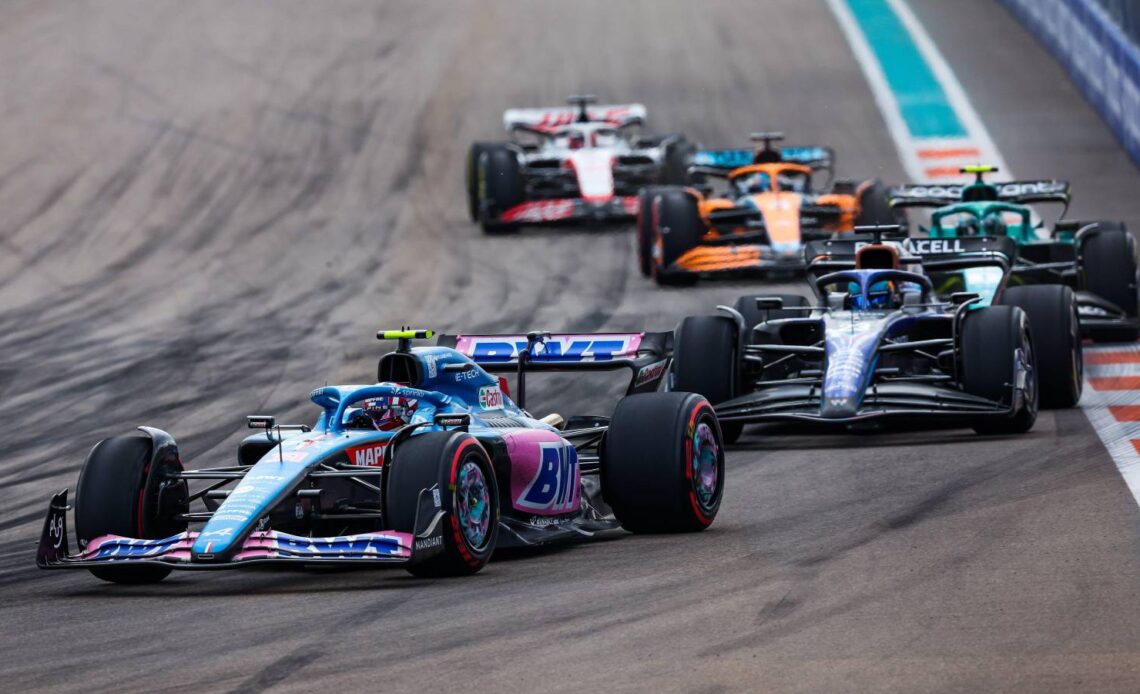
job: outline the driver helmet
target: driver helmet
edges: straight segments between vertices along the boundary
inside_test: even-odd
[[[415,400],[399,397],[379,397],[362,400],[360,408],[355,408],[349,416],[349,426],[353,428],[370,428],[380,431],[387,431],[406,425],[419,405]]]
[[[583,133],[575,131],[570,133],[568,136],[568,148],[574,150],[584,148],[586,144],[586,139]]]
[[[768,192],[772,189],[769,174],[762,172],[756,172],[738,178],[735,182],[738,189],[741,193],[751,194]]]

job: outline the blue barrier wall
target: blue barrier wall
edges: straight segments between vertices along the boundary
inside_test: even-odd
[[[1115,132],[1136,162],[1140,165],[1140,50],[1102,2],[1095,0],[999,0],[1036,35],[1068,70],[1076,84]]]

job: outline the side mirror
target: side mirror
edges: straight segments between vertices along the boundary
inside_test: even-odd
[[[759,310],[779,310],[783,308],[783,299],[779,297],[756,297],[756,305]]]
[[[269,430],[276,426],[276,421],[274,416],[264,415],[251,415],[246,417],[248,429],[262,429]]]
[[[950,300],[953,305],[958,306],[980,300],[981,299],[981,295],[975,292],[956,292],[951,294]]]

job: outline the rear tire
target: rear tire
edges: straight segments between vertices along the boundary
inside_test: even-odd
[[[468,152],[465,169],[465,187],[467,195],[467,202],[469,215],[471,222],[478,222],[480,205],[478,190],[479,162],[482,154],[488,146],[493,146],[488,143],[476,142],[471,145]]]
[[[714,405],[732,399],[737,393],[738,356],[737,324],[726,316],[692,316],[684,318],[675,331],[674,344],[673,378],[671,391],[698,393]],[[743,425],[735,422],[725,422],[720,424],[723,440],[730,444],[735,442],[742,433]]]
[[[524,192],[521,172],[515,152],[504,145],[482,145],[476,163],[476,196],[477,214],[484,232],[491,234],[516,232],[520,224],[500,221],[501,215],[524,201]]]
[[[697,202],[692,195],[681,189],[670,188],[661,190],[657,202],[657,224],[651,237],[651,244],[660,243],[661,258],[655,257],[652,266],[652,274],[659,285],[677,285],[694,283],[697,279],[694,274],[682,271],[669,271],[668,267],[688,251],[698,246],[705,231],[699,212]]]
[[[1006,289],[999,300],[1002,305],[1017,306],[1025,312],[1029,322],[1039,382],[1041,408],[1071,408],[1080,400],[1083,388],[1083,364],[1082,341],[1075,297],[1071,289],[1062,285],[1015,286]]]
[[[443,552],[420,563],[407,566],[407,570],[416,576],[433,577],[472,575],[482,569],[493,553],[497,538],[500,505],[494,470],[486,452],[475,438],[468,433],[449,431],[415,435],[399,445],[395,452],[385,489],[385,507],[390,527],[397,532],[414,533],[419,496],[422,490],[438,485],[445,517]]]
[[[606,436],[601,469],[603,496],[624,528],[634,533],[694,532],[707,528],[714,520],[720,506],[724,484],[724,455],[716,417],[708,401],[693,393],[670,392],[632,395],[619,401]]]
[[[859,198],[860,210],[856,217],[855,226],[875,226],[901,224],[901,216],[892,209],[888,200],[887,189],[882,182],[876,179],[860,189],[858,194]]]
[[[738,297],[734,307],[744,317],[748,335],[751,336],[751,330],[758,324],[772,320],[801,317],[806,316],[807,312],[785,309],[759,309],[756,304],[756,298],[761,297],[782,298],[784,307],[806,307],[812,305],[806,297],[799,295],[777,294],[754,294]]]
[[[1085,289],[1111,302],[1124,311],[1128,317],[1135,319],[1138,315],[1137,268],[1134,245],[1124,225],[1118,222],[1098,222],[1099,231],[1082,242],[1080,250],[1081,264],[1080,273]],[[1132,342],[1140,338],[1140,328],[1128,327],[1102,329],[1089,332],[1094,342]]]
[[[691,183],[688,169],[692,162],[696,149],[694,145],[682,137],[669,143],[666,148],[664,160],[664,182],[671,185],[683,186]]]
[[[177,520],[175,516],[188,510],[185,482],[174,482],[172,464],[153,460],[153,442],[149,436],[130,435],[110,438],[99,442],[89,453],[80,473],[75,506],[76,532],[81,548],[97,537],[109,534],[142,539],[160,539],[186,531],[187,522]],[[169,566],[145,566],[101,567],[89,569],[92,574],[105,581],[123,584],[148,584],[162,581],[172,570]],[[175,485],[160,494],[164,481]]]
[[[979,418],[972,425],[979,434],[1014,434],[1027,432],[1035,424],[1038,401],[1037,372],[1033,351],[1029,322],[1022,310],[1014,306],[992,306],[971,311],[963,319],[961,339],[962,363],[961,367],[963,387],[965,392],[997,402],[1012,403],[1014,399],[1015,362],[1020,360],[1029,366],[1027,393],[1020,406],[1008,416]]]

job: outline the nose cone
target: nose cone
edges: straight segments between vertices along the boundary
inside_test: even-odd
[[[839,419],[852,417],[857,413],[859,398],[853,396],[851,397],[825,397],[821,405],[821,416],[825,418],[830,418]]]

